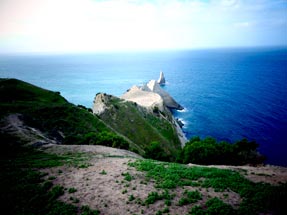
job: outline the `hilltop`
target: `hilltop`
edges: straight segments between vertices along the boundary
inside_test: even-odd
[[[285,203],[287,196],[287,169],[283,167],[267,166],[233,166],[215,165],[211,166],[190,164],[182,164],[144,159],[148,152],[154,146],[160,146],[155,149],[164,154],[160,157],[164,160],[172,160],[177,158],[176,154],[181,151],[181,143],[173,123],[174,119],[168,110],[153,105],[149,110],[133,102],[102,93],[97,94],[95,101],[100,105],[95,116],[90,109],[70,103],[57,92],[53,92],[15,79],[0,79],[1,136],[0,169],[1,208],[7,214],[195,214],[284,214],[287,210]],[[190,149],[193,144],[200,144],[199,140],[192,140],[186,145]],[[205,140],[209,147],[213,147],[215,143]],[[183,151],[184,158],[188,155],[187,151]]]

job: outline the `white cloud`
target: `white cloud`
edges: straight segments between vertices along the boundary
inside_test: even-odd
[[[244,21],[246,22],[242,22],[234,23],[234,25],[235,27],[244,28],[255,26],[253,25],[256,24],[249,21]]]
[[[274,29],[273,34],[286,44],[286,39],[282,39],[282,34],[276,33],[281,26],[286,26],[287,21],[284,16],[287,6],[277,7],[283,4],[281,0],[272,1],[262,0],[247,1],[241,0],[204,1],[196,0],[185,1],[171,0],[167,1],[161,0],[150,1],[136,0],[109,0],[103,1],[81,0],[1,0],[0,5],[0,47],[14,51],[85,51],[154,49],[185,48],[238,45],[244,44],[247,35],[254,37],[259,31],[262,35],[263,23],[277,23],[277,30]],[[248,32],[237,32],[239,29],[249,29]]]

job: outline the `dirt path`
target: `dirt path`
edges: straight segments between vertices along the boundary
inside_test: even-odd
[[[39,130],[26,125],[23,121],[22,119],[22,115],[20,114],[10,114],[1,121],[1,128],[0,128],[2,132],[5,132],[18,137],[25,143],[31,145],[37,145],[49,144],[54,144],[57,142],[47,137]]]

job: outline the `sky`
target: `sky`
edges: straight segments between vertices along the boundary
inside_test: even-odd
[[[213,48],[222,47],[287,46],[287,0],[0,0],[0,52],[4,53],[23,52],[94,52],[156,50],[183,49]]]

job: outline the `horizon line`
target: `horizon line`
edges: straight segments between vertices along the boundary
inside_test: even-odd
[[[287,49],[287,45],[284,44],[280,45],[268,45],[246,46],[221,46],[203,47],[181,48],[169,48],[163,49],[165,48],[151,49],[118,49],[112,50],[85,50],[77,51],[73,50],[67,51],[14,51],[0,52],[0,55],[61,55],[72,54],[70,55],[77,54],[107,54],[128,53],[140,53],[157,52],[161,52],[192,51],[209,50],[240,49],[278,49],[276,48],[283,49]]]

